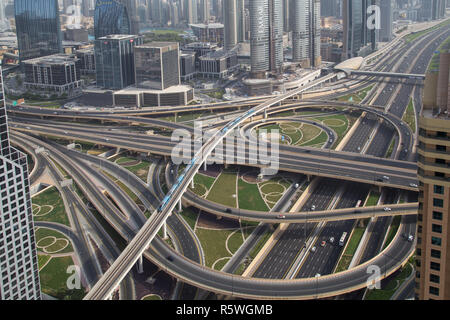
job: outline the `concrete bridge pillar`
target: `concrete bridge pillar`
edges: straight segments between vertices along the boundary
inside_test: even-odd
[[[164,240],[168,238],[167,233],[167,224],[168,223],[164,222],[163,227],[163,238]]]
[[[181,198],[178,203],[178,211],[181,212],[182,210],[182,203]]]
[[[178,114],[176,111],[174,114],[174,118],[175,124],[177,122],[177,118]]]
[[[139,275],[140,274],[142,274],[144,270],[143,269],[143,257],[141,254],[140,257],[139,256],[137,267]]]
[[[195,188],[194,179],[192,179],[191,182],[191,188],[194,189]]]
[[[307,175],[307,181],[310,182],[311,182],[312,176],[311,175]]]
[[[264,113],[264,119],[267,119],[267,111],[265,108]]]
[[[207,171],[207,160],[206,158],[203,164],[204,168],[202,169],[205,171]]]

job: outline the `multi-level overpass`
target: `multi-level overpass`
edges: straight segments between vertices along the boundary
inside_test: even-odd
[[[241,122],[281,101],[306,89],[305,87],[272,99],[249,111],[231,122],[220,131],[213,135],[211,139],[203,145],[200,151],[196,154],[165,198],[160,208],[154,212],[144,226],[132,240],[119,257],[87,295],[86,299],[106,299],[112,291],[129,271],[132,266],[144,252],[146,247],[150,244],[156,233],[170,214],[202,164],[227,134],[239,126]],[[318,287],[326,287],[331,278],[333,282],[337,279],[336,275],[312,279],[295,280],[288,283],[284,281],[263,281],[221,274],[219,282],[226,286],[219,289],[220,284],[216,283],[213,291],[245,297],[274,297],[274,292],[282,298],[295,298],[323,294],[318,292]],[[384,268],[385,277],[392,272],[410,253],[412,249],[410,245],[405,245],[394,241],[386,250],[398,245],[395,251],[398,259],[388,260],[382,255],[375,257]],[[360,272],[363,266],[341,273],[339,278],[344,279],[350,272],[352,280],[346,278],[345,283],[346,291],[349,287],[366,286],[367,273],[360,277],[353,273],[357,268]],[[198,284],[201,288],[209,289],[207,282],[215,281],[201,271],[202,284]],[[194,273],[190,273],[188,282],[196,284],[196,277]],[[316,85],[331,78],[329,75],[310,85]],[[334,296],[339,290],[334,283],[334,290],[326,289],[328,296],[332,290]],[[169,263],[176,261],[173,257],[169,259]],[[409,228],[407,232],[414,232]],[[161,265],[168,265],[166,261]],[[169,273],[175,273],[172,269]],[[394,252],[391,257],[395,257]],[[410,225],[406,222],[405,226]],[[244,286],[240,287],[241,282]]]

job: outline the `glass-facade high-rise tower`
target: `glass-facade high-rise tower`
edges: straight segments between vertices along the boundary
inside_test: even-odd
[[[282,0],[254,0],[249,3],[250,21],[250,36],[251,58],[251,71],[254,77],[262,77],[267,72],[279,73],[282,70],[283,56],[282,38],[283,34],[283,11]]]
[[[96,39],[109,35],[114,34],[131,34],[131,24],[129,15],[128,10],[125,4],[120,1],[116,0],[97,0],[95,5],[94,22],[94,34]]]
[[[138,88],[161,90],[180,84],[179,50],[178,42],[153,42],[152,43],[135,47],[135,64],[136,86]]]
[[[8,132],[7,119],[4,101],[3,81],[0,68],[0,300],[40,300],[41,296],[40,290],[39,273],[35,240],[27,162],[26,156],[10,146]]]
[[[118,90],[133,84],[135,83],[134,51],[134,47],[142,44],[143,40],[142,37],[130,35],[109,35],[95,40],[95,44],[94,49],[95,53],[96,75],[97,86],[107,89]]]
[[[62,45],[60,21],[58,2],[57,0],[15,0],[14,5],[17,37],[20,61],[62,52]]]

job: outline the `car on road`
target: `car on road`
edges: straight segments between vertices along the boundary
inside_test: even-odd
[[[330,241],[331,244],[333,244],[335,239],[334,237],[330,237],[329,241]]]
[[[316,206],[314,205],[311,206],[311,211],[314,211],[316,208]]]
[[[231,213],[232,212],[230,208],[228,208],[224,211],[226,211],[226,213]]]
[[[416,184],[412,183],[408,184],[412,187],[416,188],[419,186]]]
[[[294,187],[297,189],[298,187],[299,189],[299,183],[295,183]]]
[[[321,243],[321,247],[325,247],[326,243],[326,241],[322,241]]]
[[[314,246],[309,250],[313,253],[316,251],[316,247]]]
[[[284,219],[287,217],[284,215],[277,215],[277,218],[280,219]]]
[[[383,179],[387,180],[391,179],[387,176],[383,176]]]
[[[392,209],[388,207],[386,207],[382,210],[387,211],[392,211]]]
[[[167,259],[168,260],[172,262],[173,262],[174,258],[173,260],[173,256],[168,256]]]
[[[320,273],[316,273],[315,277],[320,277],[322,275]]]
[[[414,240],[414,236],[413,235],[409,235],[407,240],[410,242],[412,242]]]

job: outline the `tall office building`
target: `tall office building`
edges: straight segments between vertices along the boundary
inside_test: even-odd
[[[380,28],[379,35],[380,41],[387,42],[391,41],[392,40],[393,30],[393,10],[392,8],[393,4],[392,0],[380,0]]]
[[[186,20],[188,24],[194,24],[198,22],[198,17],[197,15],[198,11],[197,0],[184,0],[184,8],[185,20]]]
[[[224,33],[224,50],[230,50],[235,47],[238,41],[237,38],[237,0],[223,0]]]
[[[1,203],[0,210],[0,300],[41,300],[39,276],[39,270],[36,250],[29,181],[28,177],[27,156],[11,147],[9,141],[6,111],[4,103],[4,96],[2,71],[0,66],[0,199]]]
[[[200,0],[199,13],[199,21],[207,24],[210,18],[210,7],[209,0]]]
[[[379,35],[376,28],[369,29],[367,25],[369,14],[367,11],[368,7],[372,5],[378,5],[378,0],[344,0],[343,3],[343,60],[357,56],[366,56],[375,50]],[[372,16],[373,12],[370,13]]]
[[[143,43],[143,38],[138,36],[130,35],[110,35],[96,39],[94,47],[95,52],[96,74],[97,86],[107,89],[119,90],[135,83],[134,52],[134,47]]]
[[[255,0],[249,2],[250,22],[250,36],[251,58],[251,68],[252,76],[258,78],[264,77],[267,71],[278,75],[281,72],[283,60],[283,23],[282,0]]]
[[[294,62],[299,62],[304,67],[317,66],[321,64],[320,45],[320,30],[321,26],[320,11],[320,1],[316,0],[297,0],[292,3],[291,9],[296,18],[291,20],[293,59]]]
[[[177,42],[153,42],[148,44],[134,47],[136,87],[145,89],[164,90],[172,86],[180,85],[179,47]]]
[[[117,0],[97,0],[96,3],[94,17],[94,33],[96,39],[109,35],[114,34],[131,34],[131,25],[128,10],[124,4]]]
[[[336,0],[321,0],[320,6],[321,4],[320,12],[321,10],[321,16],[326,17],[334,16],[338,16],[339,15],[338,8],[338,1]]]
[[[0,32],[2,32],[6,31],[10,29],[10,25],[8,20],[5,14],[5,12],[6,0],[0,0]]]
[[[423,300],[450,300],[450,240],[449,236],[450,221],[449,217],[450,211],[450,52],[440,54],[439,70],[427,73],[424,87],[423,108],[419,118],[419,145],[418,149],[419,203],[416,260],[416,298]]]
[[[17,37],[20,61],[62,52],[62,43],[58,0],[15,0],[14,5]]]

